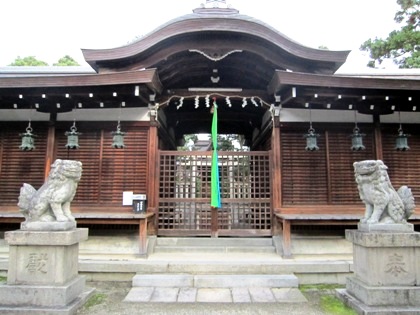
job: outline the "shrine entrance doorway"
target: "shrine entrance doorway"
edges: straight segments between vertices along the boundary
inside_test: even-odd
[[[159,151],[160,167],[159,205],[158,224],[158,235],[167,236],[267,236],[271,235],[271,214],[270,161],[269,152],[260,151],[242,152],[219,152],[219,168],[222,204],[222,208],[212,211],[210,204],[210,189],[211,151],[202,152],[194,151]]]

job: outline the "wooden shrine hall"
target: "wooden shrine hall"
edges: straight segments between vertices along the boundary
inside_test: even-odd
[[[123,192],[147,195],[146,211],[149,215],[148,235],[197,236],[271,236],[282,231],[286,248],[294,225],[323,224],[327,229],[337,225],[356,224],[363,211],[353,173],[353,162],[368,159],[381,159],[388,166],[391,180],[396,187],[404,184],[410,186],[416,198],[420,199],[420,75],[352,75],[334,74],[345,62],[350,52],[314,49],[300,45],[266,24],[225,5],[214,6],[209,2],[191,13],[170,21],[134,42],[122,47],[97,50],[83,49],[84,58],[92,69],[68,67],[0,68],[0,220],[1,224],[20,222],[17,200],[20,188],[25,181],[38,188],[42,185],[52,162],[57,158],[80,160],[83,164],[83,174],[72,208],[80,224],[106,224],[111,231],[117,225],[139,223],[130,217],[133,212],[132,205],[123,205]],[[250,151],[218,152],[222,206],[213,216],[210,207],[210,175],[211,151],[178,151],[186,134],[210,133],[214,98],[218,106],[219,134],[237,134],[244,138]],[[33,134],[34,148],[22,144],[24,133]],[[77,145],[68,145],[70,132],[77,135]],[[122,136],[115,145],[115,134]]]

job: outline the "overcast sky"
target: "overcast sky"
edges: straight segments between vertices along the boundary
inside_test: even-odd
[[[151,1],[139,0],[75,0],[71,1],[55,0],[0,0],[0,66],[5,66],[14,61],[17,56],[33,56],[50,64],[56,62],[65,55],[70,55],[82,65],[86,66],[80,48],[112,48],[126,44],[137,36],[145,35],[162,24],[174,18],[191,13],[193,9],[198,7],[206,0],[155,0]],[[377,37],[386,38],[390,31],[401,28],[392,20],[399,7],[394,0],[241,0],[228,0],[227,3],[239,10],[241,14],[252,16],[270,25],[288,37],[306,46],[317,48],[322,45],[332,50],[352,50],[347,68],[364,68],[366,61],[358,50],[361,44],[367,39]]]

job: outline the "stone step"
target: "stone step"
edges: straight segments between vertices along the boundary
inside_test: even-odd
[[[240,287],[228,288],[188,288],[154,287],[133,287],[125,297],[124,302],[137,303],[305,303],[307,300],[304,295],[300,292],[298,288],[276,288],[254,287],[245,288]]]
[[[156,243],[153,253],[193,253],[191,252],[200,253],[239,253],[243,252],[250,253],[274,253],[275,249],[271,238],[166,238],[158,237]]]
[[[224,275],[216,274],[205,274],[201,275],[185,274],[138,274],[133,277],[132,284],[133,287],[183,287],[206,288],[222,288],[245,287],[256,287],[279,288],[298,288],[298,278],[292,274],[279,275],[271,274],[228,274]]]
[[[156,241],[156,246],[202,246],[202,247],[206,246],[210,247],[212,246],[241,247],[246,246],[250,247],[257,246],[273,246],[272,238],[237,238],[221,237],[217,238],[203,237],[158,237]]]
[[[111,261],[97,260],[82,260],[79,262],[80,270],[85,273],[107,273],[111,272],[119,274],[125,273],[138,275],[145,274],[191,274],[195,275],[218,274],[222,275],[231,274],[243,275],[246,274],[264,274],[268,275],[275,274],[312,274],[310,275],[341,274],[348,275],[352,270],[352,262],[344,260],[340,261],[336,261],[332,260],[328,261],[323,260],[319,261],[282,261],[280,257],[278,261],[259,260],[253,261],[236,260],[232,261],[223,261],[221,258],[216,261],[192,261],[188,259],[187,261],[152,260],[115,260]]]
[[[196,253],[239,253],[243,252],[250,253],[274,253],[276,249],[272,246],[263,246],[259,247],[255,246],[237,246],[233,247],[229,246],[160,246],[162,245],[154,247],[154,253],[181,253],[179,252],[189,253],[193,252]]]
[[[345,239],[344,236],[315,236],[311,237],[295,235],[292,238],[292,251],[293,255],[328,255],[332,254],[339,255],[352,255],[353,251],[353,244]]]

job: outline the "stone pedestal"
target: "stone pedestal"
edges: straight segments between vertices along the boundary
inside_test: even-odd
[[[389,228],[367,228],[362,226],[357,230],[346,230],[346,239],[353,243],[354,265],[354,276],[347,279],[346,290],[338,290],[339,297],[361,314],[420,314],[420,233],[412,232],[401,232],[401,227],[394,231]]]
[[[79,242],[87,240],[88,236],[88,229],[79,229],[64,231],[33,231],[19,230],[5,233],[5,239],[9,246],[9,263],[7,285],[0,286],[0,314],[74,314],[94,290],[85,288],[85,276],[78,276],[78,262]]]

